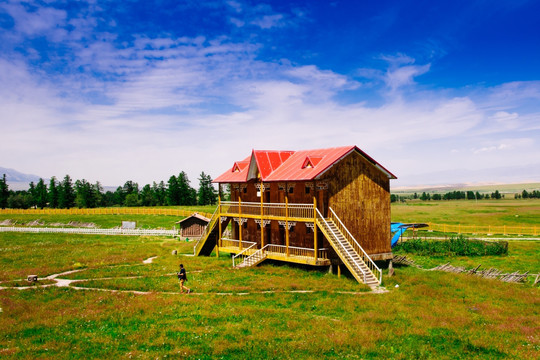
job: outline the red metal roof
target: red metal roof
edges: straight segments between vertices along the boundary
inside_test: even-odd
[[[251,156],[249,156],[242,161],[235,162],[231,168],[227,171],[214,180],[213,182],[220,183],[235,183],[246,182],[248,173]]]
[[[396,179],[396,177],[359,148],[355,146],[345,146],[332,148],[323,149],[292,151],[270,151],[252,150],[252,156],[247,158],[242,162],[238,162],[228,171],[216,178],[213,182],[220,183],[247,182],[248,178],[249,169],[255,165],[259,171],[262,181],[306,181],[313,180],[320,176],[336,163],[351,152],[356,151],[392,179]],[[242,166],[236,165],[242,163]]]

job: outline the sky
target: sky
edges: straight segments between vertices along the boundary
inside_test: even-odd
[[[164,181],[184,170],[195,188],[201,171],[215,178],[255,150],[295,150],[357,145],[399,178],[391,181],[391,187],[464,183],[540,182],[540,39],[540,1],[457,1],[247,1],[241,0],[219,1],[111,1],[91,0],[69,1],[24,1],[0,0],[0,166],[48,178],[66,176],[115,187],[131,180],[142,184]]]

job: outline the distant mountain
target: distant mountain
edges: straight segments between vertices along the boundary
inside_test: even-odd
[[[40,176],[35,175],[31,174],[25,174],[20,172],[13,169],[6,168],[0,167],[0,176],[1,178],[5,173],[6,177],[6,181],[8,185],[10,190],[24,190],[28,189],[29,183],[33,181],[35,183],[39,182]],[[44,178],[44,180],[47,184],[48,180]]]
[[[32,181],[36,182],[40,180],[40,176],[35,175],[31,174],[25,174],[17,171],[13,169],[11,169],[0,167],[0,176],[6,175],[6,180],[9,182],[25,182],[29,183]]]

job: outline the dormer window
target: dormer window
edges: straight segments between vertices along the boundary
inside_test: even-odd
[[[321,161],[322,157],[307,156],[304,161],[303,166],[302,164],[302,169],[309,169],[313,168]]]

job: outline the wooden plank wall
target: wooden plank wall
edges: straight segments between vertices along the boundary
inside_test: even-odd
[[[368,254],[374,254],[391,252],[390,241],[391,236],[390,229],[391,216],[390,209],[390,190],[388,177],[375,167],[358,153],[353,152],[333,167],[325,176],[329,184],[329,205],[334,211]]]

